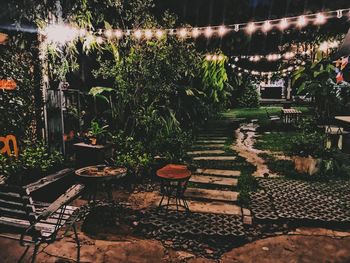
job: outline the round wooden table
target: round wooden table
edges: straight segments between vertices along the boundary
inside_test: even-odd
[[[170,206],[175,206],[178,213],[180,207],[184,208],[185,212],[189,214],[190,210],[188,204],[184,196],[184,193],[187,187],[188,182],[191,176],[191,171],[184,165],[169,164],[164,167],[158,170],[156,174],[161,180],[161,191],[162,197],[157,209],[165,208],[167,213]],[[167,200],[163,205],[163,201]],[[172,198],[175,201],[171,202]]]

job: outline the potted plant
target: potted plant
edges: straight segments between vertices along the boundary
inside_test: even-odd
[[[91,124],[91,126],[88,133],[88,136],[92,145],[103,144],[107,143],[106,142],[106,138],[108,134],[107,128],[110,126],[106,125],[101,127],[98,122],[92,121]]]

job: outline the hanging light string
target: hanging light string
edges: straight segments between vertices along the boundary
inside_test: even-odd
[[[282,69],[275,71],[265,71],[249,70],[230,63],[228,64],[233,70],[238,71],[238,75],[242,77],[242,73],[249,74],[255,76],[261,76],[266,77],[264,76],[271,77],[275,74],[279,74],[286,77],[287,76],[291,74],[295,71],[299,69],[300,67],[305,65],[306,63],[303,61],[299,61],[299,62],[289,66],[288,68]]]
[[[282,59],[286,60],[290,60],[296,57],[297,56],[306,56],[310,55],[310,51],[308,50],[306,51],[300,52],[288,51],[281,54],[275,53],[270,54],[266,55],[262,55],[258,54],[254,55],[241,55],[231,56],[230,58],[236,62],[238,62],[241,60],[248,60],[251,62],[258,62],[262,60],[273,61],[277,61]],[[335,40],[331,41],[325,41],[321,43],[316,47],[319,51],[326,52],[329,50],[335,49],[339,47],[341,41]]]
[[[277,29],[283,31],[291,27],[301,29],[310,24],[317,26],[323,25],[330,19],[336,18],[340,19],[344,17],[350,18],[350,8],[345,9],[340,9],[332,11],[309,14],[254,22],[215,26],[197,27],[188,27],[168,29],[156,28],[152,28],[146,29],[142,28],[136,29],[100,29],[93,31],[64,24],[64,25],[53,24],[49,25],[44,29],[39,32],[42,34],[47,36],[49,42],[54,42],[55,41],[64,44],[79,37],[95,39],[97,43],[102,43],[106,40],[113,39],[121,39],[130,36],[137,40],[146,39],[161,39],[167,35],[173,35],[179,37],[180,39],[203,37],[210,38],[214,36],[222,37],[230,32],[238,32],[243,30],[248,34],[252,34],[257,31],[261,31],[266,33],[274,29]]]

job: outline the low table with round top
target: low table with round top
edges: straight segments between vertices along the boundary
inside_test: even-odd
[[[162,197],[158,207],[158,209],[165,208],[167,213],[170,206],[175,206],[178,213],[180,207],[184,208],[186,213],[190,213],[190,210],[184,195],[188,182],[191,176],[191,172],[186,165],[169,164],[164,167],[160,169],[156,172],[157,176],[161,179],[161,191]],[[173,198],[174,202],[170,202]],[[166,202],[163,204],[164,200]]]

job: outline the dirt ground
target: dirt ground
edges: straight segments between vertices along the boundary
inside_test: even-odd
[[[286,262],[313,262],[317,263],[328,262],[346,263],[350,262],[350,232],[339,232],[323,229],[318,229],[302,228],[288,235],[283,235],[264,239],[236,248],[229,252],[224,254],[219,262],[225,263],[236,262],[248,263],[251,262],[257,263]],[[153,240],[143,240],[130,237],[117,237],[118,241],[93,240],[80,231],[79,236],[82,245],[81,250],[81,262],[106,263],[130,263],[156,263],[160,262],[169,263],[185,262],[194,263],[203,263],[216,262],[211,260],[203,258],[197,258],[188,252],[170,250],[165,248],[160,242]],[[48,246],[44,244],[41,248],[36,262],[74,262],[76,255],[76,247],[71,235]],[[17,241],[0,238],[0,256],[1,262],[6,263],[17,262],[24,248],[19,245]],[[31,259],[27,256],[25,263]]]

